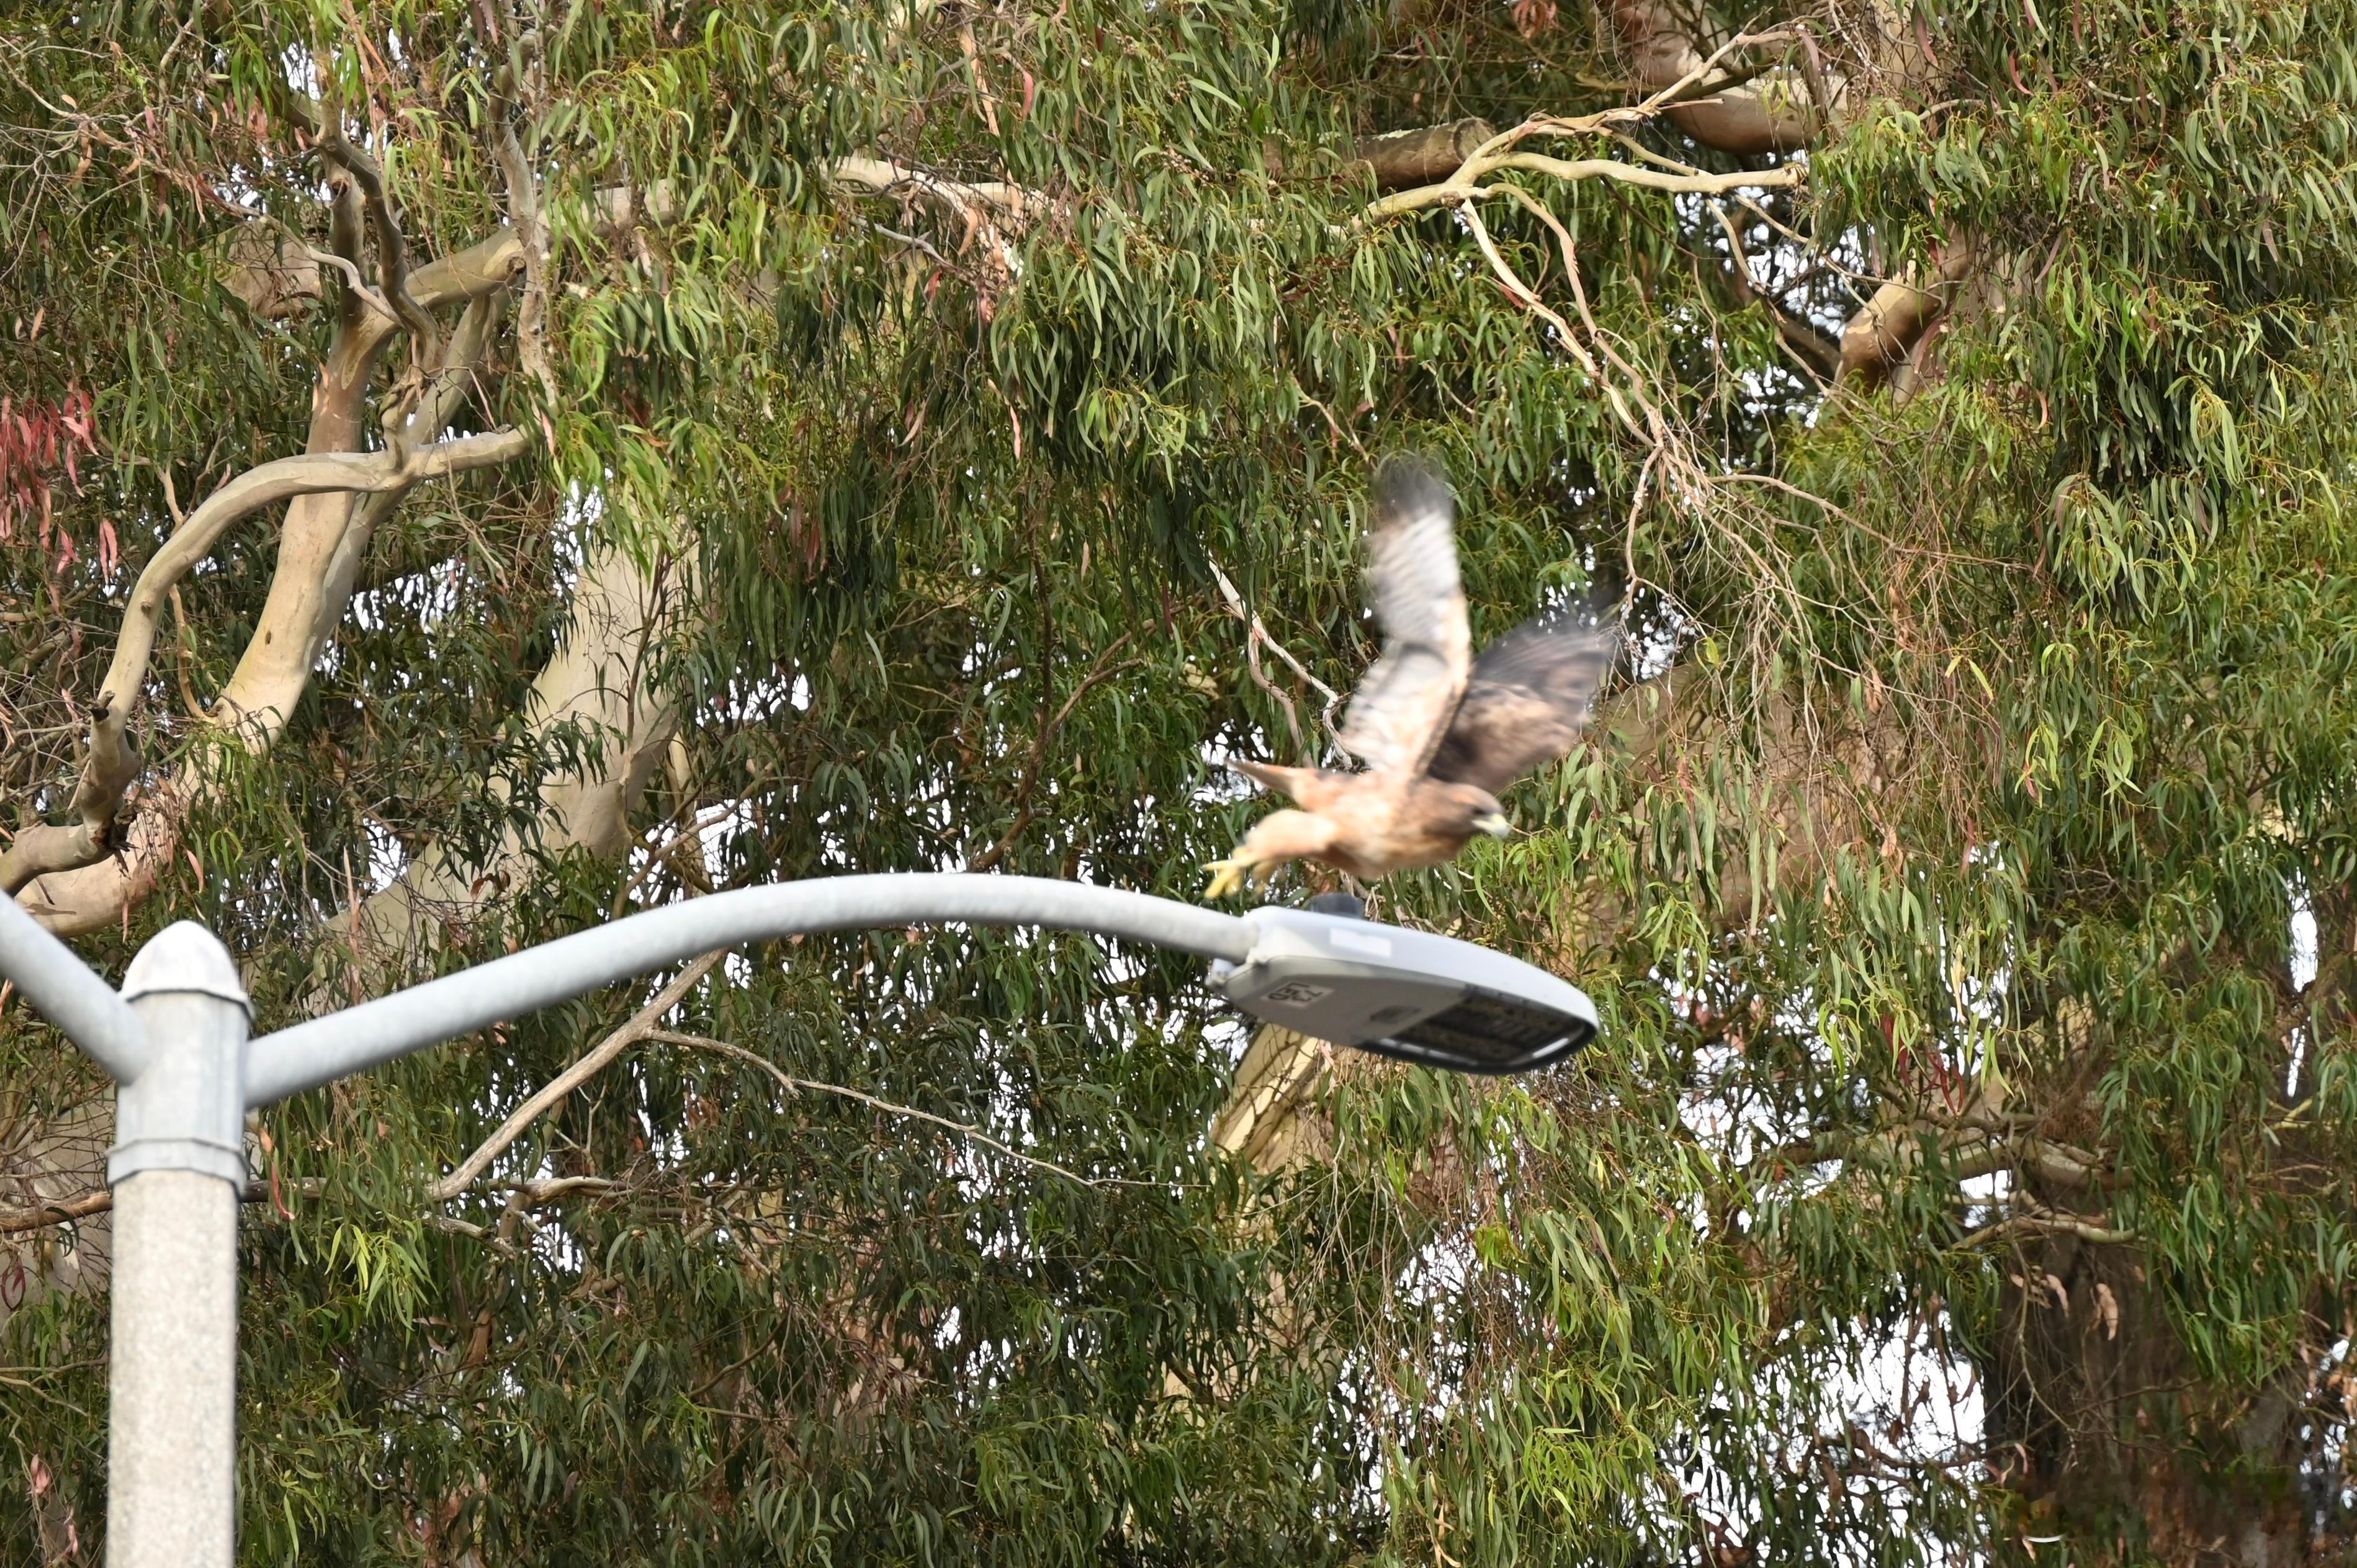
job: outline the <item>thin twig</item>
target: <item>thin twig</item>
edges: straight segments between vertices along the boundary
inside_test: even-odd
[[[368,285],[359,269],[350,260],[338,253],[306,245],[304,252],[314,263],[333,266],[343,275],[355,295],[389,320],[401,324],[401,317],[381,293]]]
[[[518,1109],[447,1176],[429,1187],[429,1196],[438,1202],[448,1202],[462,1194],[484,1170],[538,1118],[633,1045],[653,1036],[654,1027],[726,954],[722,949],[698,958],[641,1009]]]
[[[1317,678],[1267,630],[1260,617],[1246,606],[1236,587],[1215,561],[1208,561],[1229,611],[1248,628],[1248,665],[1254,682],[1277,700],[1286,712],[1297,747],[1306,751],[1308,746],[1296,718],[1291,698],[1268,680],[1260,669],[1256,655],[1257,648],[1264,645],[1274,652],[1294,673],[1327,699],[1320,719],[1330,735],[1340,741],[1332,716],[1344,700],[1344,695]]]
[[[0,1234],[18,1233],[69,1222],[110,1210],[114,1203],[112,1190],[101,1188],[82,1194],[74,1197],[0,1213]]]
[[[1219,569],[1219,561],[1211,561],[1211,576],[1219,580],[1219,592],[1228,603],[1228,609],[1268,644],[1268,650],[1285,661],[1285,667],[1313,686],[1327,703],[1341,703],[1341,694],[1310,673],[1305,664],[1285,650],[1285,645],[1269,634],[1258,613],[1244,608],[1244,596],[1235,593],[1235,583],[1228,583],[1228,574]]]
[[[929,1122],[967,1137],[1015,1160],[1086,1186],[1158,1186],[1162,1184],[1115,1177],[1089,1178],[1054,1163],[1024,1153],[974,1126],[843,1086],[790,1076],[756,1052],[717,1039],[661,1029],[649,1030],[648,1039],[724,1054],[759,1068],[791,1093],[805,1090],[830,1094],[859,1101],[886,1113]]]

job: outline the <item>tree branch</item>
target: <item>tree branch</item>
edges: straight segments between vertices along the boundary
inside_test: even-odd
[[[1717,150],[1741,155],[1789,151],[1806,146],[1823,128],[1824,114],[1792,90],[1798,74],[1786,66],[1773,63],[1718,80],[1717,64],[1735,49],[1792,40],[1790,31],[1739,38],[1718,46],[1706,59],[1700,52],[1681,12],[1661,0],[1609,0],[1606,9],[1631,53],[1633,74],[1687,134]],[[1843,79],[1833,77],[1828,95],[1838,103],[1845,98]],[[1765,85],[1751,85],[1762,75],[1770,79]]]
[[[522,242],[513,228],[505,228],[464,250],[436,259],[419,268],[410,278],[412,293],[419,302],[429,308],[471,301],[507,285],[524,264]]]
[[[94,705],[85,759],[71,807],[78,820],[68,825],[33,824],[21,830],[0,858],[0,895],[11,896],[39,876],[91,864],[108,853],[115,822],[124,794],[139,772],[139,757],[125,731],[123,716],[112,693],[102,692]]]
[[[344,255],[303,245],[299,252],[316,265],[326,265],[337,270],[344,278],[348,288],[355,297],[389,321],[398,324],[400,319],[393,307],[379,292],[368,285],[358,266]]]
[[[113,1201],[112,1190],[100,1188],[63,1200],[0,1212],[0,1234],[14,1234],[72,1221],[111,1210]]]
[[[203,559],[230,526],[256,510],[299,496],[328,493],[374,493],[403,490],[419,482],[506,463],[528,450],[528,438],[514,429],[503,429],[393,453],[310,453],[265,463],[225,483],[195,510],[144,569],[132,592],[113,659],[101,688],[101,700],[113,707],[118,725],[137,696],[153,649],[158,619],[169,588]]]
[[[913,194],[945,210],[970,220],[991,213],[1020,223],[1058,209],[1057,202],[1016,184],[1000,181],[968,183],[947,178],[914,165],[870,156],[852,156],[837,160],[831,172],[835,183],[863,193],[883,195]]]
[[[1969,1232],[1958,1245],[1978,1249],[2021,1237],[2071,1236],[2093,1245],[2129,1245],[2139,1240],[2134,1230],[2107,1228],[2073,1217],[2043,1210],[2014,1215]]]
[[[514,126],[519,106],[511,101],[511,68],[503,65],[494,75],[490,102],[490,125],[494,160],[500,167],[523,277],[523,288],[517,318],[518,360],[542,392],[544,421],[549,418],[560,403],[560,386],[547,346],[549,234],[542,206],[540,184],[526,149]],[[537,81],[537,55],[526,61],[526,85]]]
[[[12,896],[38,878],[93,865],[108,853],[111,826],[138,770],[138,757],[127,739],[127,725],[151,661],[163,608],[172,589],[236,521],[271,504],[310,494],[396,492],[428,479],[506,463],[528,449],[529,441],[520,431],[501,430],[399,452],[304,454],[264,464],[225,483],[197,508],[148,563],[135,585],[121,625],[115,653],[93,705],[89,751],[73,805],[80,820],[70,825],[38,824],[22,831],[0,861],[0,887]]]
[[[55,1202],[0,1211],[0,1234],[20,1233],[110,1213],[115,1204],[113,1190],[100,1187]],[[268,1181],[249,1181],[241,1191],[241,1201],[247,1203],[274,1202],[273,1185]],[[283,1189],[315,1197],[325,1189],[325,1182],[307,1180],[286,1184]]]
[[[369,961],[402,952],[500,895],[544,856],[576,847],[602,859],[619,858],[632,844],[627,816],[678,727],[679,705],[654,686],[655,646],[695,592],[693,563],[682,561],[651,575],[620,545],[601,542],[592,549],[578,576],[558,648],[533,682],[524,708],[531,734],[539,740],[566,727],[605,739],[595,757],[543,781],[534,811],[536,833],[510,830],[480,865],[462,863],[440,842],[424,850],[388,887],[363,902],[356,939]]]
[[[432,318],[410,292],[408,255],[397,216],[388,199],[382,172],[374,160],[350,141],[345,131],[340,99],[331,91],[321,105],[317,144],[323,155],[358,186],[377,242],[379,285],[414,340],[415,363],[422,372],[441,367],[441,339]]]
[[[1943,315],[1973,265],[1974,247],[1967,242],[1942,245],[1933,254],[1932,278],[1922,285],[1900,279],[1886,283],[1846,325],[1841,338],[1840,380],[1871,385],[1891,378],[1907,360],[1925,332]]]
[[[447,367],[432,378],[402,423],[402,446],[414,453],[417,441],[430,438],[449,425],[472,387],[471,371],[482,357],[504,295],[496,290],[477,296],[468,303],[447,348]],[[398,508],[410,490],[404,489],[377,492],[354,510],[341,537],[328,557],[317,600],[317,613],[308,637],[305,668],[314,668],[342,618],[378,529]]]
[[[447,1176],[428,1188],[428,1195],[437,1202],[448,1202],[464,1193],[476,1178],[536,1120],[633,1045],[651,1036],[662,1017],[677,1005],[726,954],[724,949],[706,954],[694,961],[642,1008],[519,1108]]]
[[[716,1039],[661,1029],[649,1031],[650,1039],[726,1055],[761,1069],[791,1093],[805,1090],[832,1094],[864,1103],[889,1114],[920,1121],[950,1130],[1019,1162],[1086,1186],[1116,1185],[1150,1185],[1110,1178],[1101,1181],[1086,1177],[1051,1162],[1021,1152],[974,1126],[842,1086],[791,1077],[758,1053]]]
[[[1841,367],[1840,345],[1813,323],[1793,314],[1778,299],[1759,286],[1752,276],[1749,259],[1736,223],[1724,209],[1714,205],[1712,210],[1729,243],[1729,273],[1740,297],[1760,306],[1776,326],[1781,342],[1821,382],[1831,382],[1838,376]]]
[[[1470,158],[1447,181],[1396,193],[1370,204],[1361,213],[1361,221],[1376,221],[1411,211],[1440,206],[1455,206],[1502,193],[1502,188],[1479,186],[1475,182],[1491,174],[1513,169],[1538,173],[1566,181],[1600,177],[1663,192],[1718,195],[1739,190],[1797,188],[1805,183],[1805,170],[1797,165],[1766,170],[1683,174],[1609,159],[1562,160],[1537,154],[1515,152]]]
[[[1390,191],[1445,178],[1498,133],[1487,121],[1470,117],[1448,124],[1395,132],[1361,139],[1356,145],[1357,161],[1371,170],[1379,189]]]

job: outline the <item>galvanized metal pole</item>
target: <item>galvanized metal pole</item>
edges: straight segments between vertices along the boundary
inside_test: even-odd
[[[122,993],[144,1025],[150,1054],[136,1075],[117,1088],[117,1144],[109,1154],[108,1176],[114,1191],[107,1561],[110,1568],[232,1568],[235,1550],[236,1222],[245,1174],[243,1069],[251,1006],[227,950],[203,928],[183,921],[160,933],[133,960]]]

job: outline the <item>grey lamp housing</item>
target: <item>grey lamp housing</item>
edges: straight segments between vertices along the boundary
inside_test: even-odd
[[[1254,934],[1253,949],[1243,963],[1214,962],[1210,980],[1222,996],[1254,1016],[1310,1036],[1426,1066],[1486,1075],[1521,1073],[1551,1066],[1577,1052],[1595,1037],[1599,1025],[1593,1004],[1584,993],[1533,965],[1458,940],[1330,913],[1265,906],[1244,917]]]

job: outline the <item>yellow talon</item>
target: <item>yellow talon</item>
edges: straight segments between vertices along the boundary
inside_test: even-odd
[[[1247,888],[1253,884],[1255,867],[1252,863],[1238,859],[1226,859],[1205,864],[1204,868],[1214,874],[1203,896],[1210,899],[1221,898]]]

